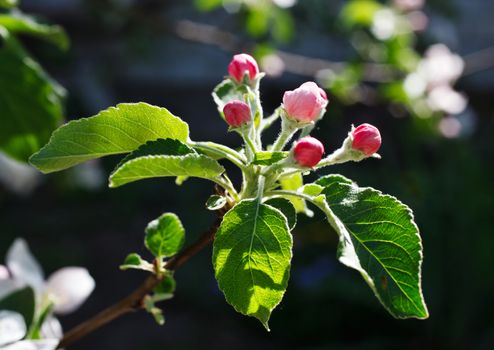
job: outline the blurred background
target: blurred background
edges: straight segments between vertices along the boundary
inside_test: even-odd
[[[117,103],[143,101],[165,107],[189,123],[193,140],[212,140],[234,146],[241,144],[238,136],[226,133],[227,126],[218,116],[210,94],[214,86],[221,81],[233,53],[246,52],[254,54],[267,74],[261,84],[262,101],[268,114],[280,104],[283,93],[313,79],[327,90],[330,102],[326,116],[312,133],[324,143],[328,152],[338,148],[352,124],[368,122],[378,126],[383,136],[382,159],[343,165],[321,171],[313,177],[340,172],[363,186],[372,186],[397,197],[413,208],[424,244],[423,287],[430,314],[429,320],[396,320],[387,314],[357,272],[346,268],[335,260],[337,238],[321,215],[312,220],[300,216],[296,230],[292,276],[283,302],[273,313],[269,334],[254,319],[240,316],[226,303],[214,279],[208,248],[178,271],[176,298],[164,304],[166,324],[161,328],[144,312],[123,317],[69,348],[74,349],[317,349],[494,349],[494,303],[490,302],[494,294],[494,233],[492,229],[494,184],[494,2],[487,0],[395,0],[391,1],[295,0],[22,0],[19,9],[65,29],[71,42],[68,51],[21,34],[18,39],[57,83],[65,121],[90,116]],[[48,274],[63,266],[78,265],[87,267],[98,284],[94,293],[78,312],[60,319],[66,330],[132,291],[144,277],[141,272],[119,272],[118,267],[131,250],[144,254],[143,231],[147,223],[167,211],[176,212],[184,223],[189,244],[213,223],[215,214],[205,210],[204,203],[213,190],[211,184],[193,178],[177,188],[171,179],[145,181],[110,190],[106,178],[119,159],[88,163],[66,172],[44,176],[16,161],[12,148],[6,147],[0,157],[0,254],[2,258],[15,237],[24,237]],[[5,110],[0,109],[1,129],[8,129]]]

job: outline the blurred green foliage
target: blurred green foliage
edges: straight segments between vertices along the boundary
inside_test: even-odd
[[[63,118],[63,111],[62,102],[65,92],[63,88],[55,82],[29,54],[16,36],[24,34],[41,38],[64,50],[68,48],[69,40],[62,28],[58,26],[52,26],[39,23],[32,17],[22,14],[17,8],[0,10],[0,123],[2,127],[0,131],[0,149],[13,158],[26,162],[30,155],[36,151],[47,142],[53,130],[60,125]],[[16,2],[0,3],[0,7],[13,6]]]

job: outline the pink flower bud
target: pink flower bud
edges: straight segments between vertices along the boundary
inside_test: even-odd
[[[236,128],[241,126],[251,121],[251,111],[249,105],[243,102],[238,100],[234,100],[229,102],[224,106],[223,111],[225,119],[230,126]]]
[[[296,89],[292,91],[285,91],[283,98],[283,102],[285,110],[289,119],[304,123],[309,123],[319,118],[323,109],[327,106],[328,100],[326,93],[313,82],[306,82]]]
[[[245,74],[247,71],[250,81],[256,78],[259,72],[258,64],[253,57],[247,54],[238,54],[233,56],[233,58],[228,67],[228,72],[231,78],[232,78],[238,82],[242,82]]]
[[[321,159],[324,152],[324,147],[322,143],[318,140],[310,136],[306,136],[298,140],[295,145],[293,149],[293,154],[296,161],[299,165],[306,167],[313,167],[318,164]]]
[[[360,125],[352,131],[352,135],[353,139],[352,144],[352,148],[359,151],[363,152],[366,156],[370,156],[377,152],[381,145],[381,137],[380,133],[378,129],[372,125],[365,123]]]

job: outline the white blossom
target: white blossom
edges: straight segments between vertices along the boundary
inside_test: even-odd
[[[29,285],[35,291],[36,297],[39,302],[52,302],[56,313],[64,314],[69,313],[77,309],[89,296],[92,292],[95,286],[95,282],[86,269],[79,267],[68,267],[60,269],[54,273],[45,281],[43,270],[31,253],[26,243],[23,239],[17,239],[8,251],[6,259],[6,264],[13,278],[0,280],[0,299],[15,290]]]

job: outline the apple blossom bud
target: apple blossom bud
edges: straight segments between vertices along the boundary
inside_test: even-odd
[[[360,151],[367,156],[370,156],[377,152],[381,145],[381,137],[380,133],[378,129],[372,125],[365,123],[360,125],[352,131],[352,149]]]
[[[237,100],[234,100],[229,102],[224,106],[223,111],[225,118],[227,122],[231,127],[236,128],[248,123],[251,121],[251,111],[249,105],[241,101]]]
[[[306,167],[313,167],[318,164],[321,159],[324,152],[324,147],[322,143],[318,140],[310,136],[306,136],[298,140],[295,144],[293,149],[293,153],[295,161],[300,165]]]
[[[233,58],[228,67],[228,72],[231,78],[240,83],[243,79],[246,72],[250,80],[254,80],[257,76],[259,74],[259,70],[258,65],[255,59],[251,56],[247,54],[238,54],[233,56]]]
[[[318,87],[317,83],[311,82],[306,82],[296,89],[292,91],[285,91],[283,98],[283,104],[288,118],[303,123],[309,123],[317,120],[328,103],[328,99],[325,91]]]

